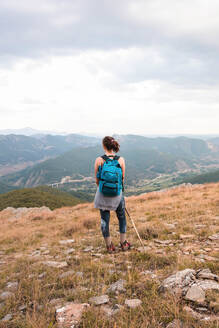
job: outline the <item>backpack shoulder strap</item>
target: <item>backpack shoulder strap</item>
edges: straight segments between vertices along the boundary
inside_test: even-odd
[[[102,156],[101,157],[102,159],[106,161],[110,158],[105,154]]]
[[[117,160],[118,161],[120,157],[121,156],[115,155],[111,155],[107,156],[105,153],[103,156],[101,156],[102,159],[106,161],[110,159],[110,157],[113,157],[112,160]]]

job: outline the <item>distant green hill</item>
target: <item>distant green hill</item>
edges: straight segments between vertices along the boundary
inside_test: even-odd
[[[37,207],[46,206],[50,208],[51,210],[65,206],[73,206],[79,203],[83,202],[83,201],[69,194],[47,186],[41,186],[34,188],[27,188],[18,190],[14,190],[4,194],[0,194],[0,211],[8,207],[12,207],[16,208],[21,207]]]
[[[218,170],[207,173],[198,175],[189,179],[189,178],[184,181],[190,183],[195,184],[201,184],[215,182],[219,182],[219,170]]]
[[[152,179],[163,174],[171,174],[181,170],[194,169],[200,165],[208,165],[219,161],[219,153],[212,152],[207,143],[202,140],[183,137],[171,138],[149,138],[133,135],[121,135],[116,137],[118,137],[121,147],[121,152],[117,153],[126,159],[126,185],[136,186],[136,182],[146,179]],[[33,187],[46,184],[59,183],[64,178],[69,176],[72,180],[83,179],[83,177],[94,177],[94,162],[96,157],[103,154],[103,150],[100,144],[99,146],[92,146],[77,148],[71,150],[55,158],[47,160],[43,162],[27,168],[23,170],[0,178],[0,181],[8,185],[23,187]],[[84,188],[90,192],[92,182],[84,181]],[[75,184],[75,189],[69,188],[68,191],[77,189]],[[60,187],[67,188],[67,184]]]
[[[76,134],[70,134],[66,136],[40,135],[32,136],[28,136],[11,134],[9,135],[0,135],[0,165],[13,165],[18,163],[29,162],[29,161],[34,162],[50,157],[58,156],[59,155],[74,148],[81,147],[85,147],[95,145],[100,141],[98,138],[85,136]]]
[[[68,152],[53,159],[48,160],[18,172],[2,177],[1,176],[1,181],[9,185],[13,185],[21,187],[33,187],[39,185],[49,184],[53,183],[60,182],[63,177],[68,176],[74,177],[76,180],[80,175],[87,176],[93,176],[94,164],[95,158],[103,154],[103,151],[101,147],[90,147],[88,148],[82,148]],[[170,173],[177,170],[177,162],[180,158],[174,155],[162,153],[157,150],[140,149],[136,148],[132,152],[125,148],[121,154],[121,155],[125,157],[127,165],[127,183],[132,183],[133,180],[140,179],[143,177],[150,177],[156,174],[165,173]],[[190,159],[186,159],[187,165],[192,166],[192,162]]]
[[[13,186],[14,187],[10,186],[9,186],[5,184],[0,182],[0,194],[6,193],[15,189],[19,189],[18,188]]]

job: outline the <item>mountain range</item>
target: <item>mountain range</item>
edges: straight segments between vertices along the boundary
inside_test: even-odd
[[[86,194],[95,191],[95,186],[93,174],[93,170],[95,158],[103,154],[103,150],[100,144],[102,139],[77,135],[59,136],[48,136],[26,137],[18,137],[23,138],[26,149],[25,153],[22,149],[14,147],[19,156],[19,151],[27,156],[27,158],[42,159],[45,155],[54,157],[19,171],[0,178],[0,182],[11,187],[14,186],[21,188],[28,187],[34,187],[45,184],[49,185],[58,183],[60,187],[69,192],[74,192],[78,191]],[[173,175],[180,172],[184,174],[189,175],[192,170],[197,173],[203,173],[202,169],[206,170],[219,167],[219,149],[217,143],[217,137],[209,141],[184,137],[170,138],[150,138],[134,135],[116,135],[115,137],[119,140],[121,148],[119,154],[125,158],[127,171],[126,185],[136,192],[137,185],[142,185],[151,180],[167,175]],[[8,136],[10,142],[10,138],[17,140],[18,136]],[[175,175],[172,182],[176,183],[178,181]],[[5,147],[5,152],[9,151],[10,147]],[[12,159],[8,153],[8,161]]]
[[[32,136],[28,136],[11,134],[9,135],[0,135],[0,176],[18,170],[24,166],[24,167],[32,165],[40,161],[50,158],[55,157],[72,149],[78,147],[85,147],[94,145],[98,144],[100,139],[95,137],[90,137],[73,134],[68,135],[64,136],[54,135],[56,136],[48,135],[43,135],[39,134]]]

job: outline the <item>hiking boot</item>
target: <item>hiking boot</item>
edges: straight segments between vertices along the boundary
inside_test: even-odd
[[[130,249],[131,248],[131,244],[126,240],[122,243],[120,241],[120,246],[122,250],[122,251],[126,251]]]
[[[107,251],[108,253],[112,253],[116,251],[116,249],[112,242],[111,243],[108,247],[107,245]]]

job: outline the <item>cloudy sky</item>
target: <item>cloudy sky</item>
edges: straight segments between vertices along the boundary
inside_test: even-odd
[[[198,134],[219,133],[219,0],[213,0],[47,0],[0,0],[0,129],[30,127],[38,129],[104,134],[121,133],[150,134]]]

